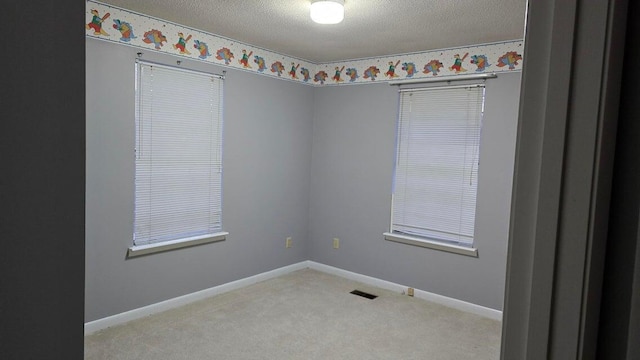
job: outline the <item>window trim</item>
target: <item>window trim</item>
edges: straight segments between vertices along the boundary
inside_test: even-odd
[[[143,245],[133,245],[128,248],[127,254],[127,258],[137,257],[146,255],[189,247],[210,243],[224,241],[229,234],[228,232],[218,232],[218,233],[202,235],[198,236],[167,241]]]
[[[426,238],[417,237],[389,232],[383,233],[385,240],[421,247],[457,254],[478,258],[478,251],[476,247],[469,247],[450,244],[440,241],[430,240]]]
[[[126,259],[179,249],[217,242],[224,241],[230,233],[219,228],[218,232],[193,236],[139,245],[132,243],[127,250]],[[217,74],[205,71],[197,70],[140,59],[135,59],[136,73],[136,83],[138,78],[137,72],[140,66],[145,65],[172,70],[179,70],[186,73],[190,73],[200,75],[204,75],[224,81],[226,76],[226,71],[221,74]],[[221,152],[220,156],[222,156],[223,144],[223,140],[221,137],[220,142]],[[221,194],[221,210],[222,208],[222,191]]]
[[[393,223],[393,193],[391,199],[391,219],[389,231],[383,233],[384,239],[389,241],[451,253],[478,258],[478,252],[476,244],[475,234],[473,243],[468,246],[451,243],[444,241],[429,238],[398,233],[392,231]],[[398,86],[398,93],[410,91],[430,90],[474,86],[486,87],[486,79],[495,78],[498,76],[494,73],[487,74],[473,74],[454,79],[420,79],[410,82],[406,82],[398,81],[389,83],[393,86]],[[395,167],[398,165],[394,163],[394,171],[393,176],[395,182]],[[446,85],[436,83],[446,82]],[[455,80],[456,84],[452,84],[452,80]],[[409,85],[409,87],[402,87],[402,85]],[[410,86],[410,85],[423,85],[421,86]],[[400,116],[398,112],[398,121]]]

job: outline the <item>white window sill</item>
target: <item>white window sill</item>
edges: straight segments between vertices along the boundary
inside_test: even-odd
[[[161,252],[199,245],[226,240],[226,236],[230,234],[227,232],[220,232],[218,233],[205,235],[163,242],[145,245],[133,246],[129,247],[127,253],[127,258],[136,257]]]
[[[471,247],[467,247],[433,241],[421,238],[385,232],[384,236],[386,240],[391,241],[422,247],[443,251],[473,257],[478,257],[478,252],[476,248]]]

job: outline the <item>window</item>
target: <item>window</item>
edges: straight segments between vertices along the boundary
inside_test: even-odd
[[[397,135],[397,152],[393,190],[391,232],[386,234],[388,240],[396,240],[388,237],[405,237],[413,240],[413,244],[420,241],[431,242],[469,248],[473,246],[479,158],[479,148],[484,99],[484,85],[473,85],[400,90],[400,108]]]
[[[194,241],[215,238],[219,241],[222,228],[222,113],[223,79],[219,76],[139,61],[136,65],[136,110],[135,183],[134,248],[147,245]]]

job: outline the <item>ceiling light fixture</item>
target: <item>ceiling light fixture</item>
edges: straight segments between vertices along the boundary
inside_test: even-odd
[[[341,22],[344,18],[344,0],[311,0],[311,4],[310,15],[312,20],[317,23],[322,24],[336,24]]]

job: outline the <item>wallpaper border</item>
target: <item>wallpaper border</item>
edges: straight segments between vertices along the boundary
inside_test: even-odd
[[[460,47],[323,63],[316,63],[192,28],[92,0],[87,0],[85,30],[88,37],[135,47],[140,49],[160,52],[226,67],[252,72],[257,74],[315,86],[329,86],[409,80],[450,77],[475,73],[496,73],[521,70],[523,58],[523,40],[516,40]]]

